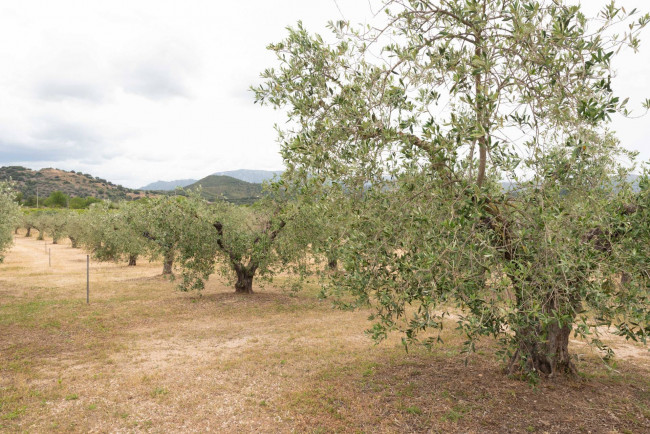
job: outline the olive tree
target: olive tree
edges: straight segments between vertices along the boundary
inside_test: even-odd
[[[181,196],[161,196],[139,200],[131,204],[132,222],[137,235],[141,238],[148,241],[152,257],[163,257],[163,275],[173,275],[174,265],[179,254],[179,244],[185,241],[188,245],[197,244],[196,251],[202,251],[200,247],[202,239],[201,227],[195,225],[195,217],[200,200],[193,198],[189,199]]]
[[[225,202],[221,202],[214,205],[212,210],[212,220],[215,233],[215,243],[213,247],[226,261],[221,273],[227,276],[234,274],[236,278],[234,285],[237,293],[253,293],[253,281],[256,274],[262,276],[270,275],[277,271],[276,267],[282,264],[288,264],[296,251],[290,248],[283,248],[282,244],[287,225],[291,218],[288,205],[270,201],[259,203],[252,207],[240,207]]]
[[[40,216],[43,231],[52,237],[52,244],[58,244],[58,242],[65,234],[66,223],[70,213],[66,211],[52,211],[44,211]]]
[[[13,244],[13,237],[14,227],[16,223],[20,218],[20,208],[15,199],[15,194],[10,184],[4,182],[0,182],[0,263],[4,258],[3,253]]]
[[[146,237],[156,243],[169,261],[176,260],[181,272],[181,290],[202,290],[208,277],[218,270],[221,274],[233,282],[237,293],[252,293],[255,276],[270,277],[281,269],[299,265],[304,245],[296,241],[304,231],[290,231],[305,220],[295,206],[285,199],[280,200],[281,194],[276,194],[276,199],[266,198],[249,207],[235,205],[221,201],[211,204],[207,203],[196,194],[186,197],[160,197],[143,202],[142,229]],[[276,185],[276,190],[282,189]]]
[[[384,2],[386,23],[358,30],[344,22],[329,23],[336,38],[330,43],[299,26],[290,29],[286,40],[268,47],[277,54],[279,67],[263,72],[264,83],[255,89],[257,101],[287,109],[289,121],[280,133],[287,177],[298,181],[321,179],[324,188],[334,186],[329,206],[336,211],[336,198],[353,197],[354,217],[347,226],[340,253],[346,272],[333,276],[332,293],[345,290],[357,296],[355,305],[373,305],[375,313],[374,337],[381,339],[391,330],[402,330],[405,344],[416,342],[423,331],[441,329],[446,311],[456,303],[461,313],[459,329],[467,335],[466,349],[470,351],[479,337],[490,334],[501,341],[509,372],[552,375],[575,372],[568,346],[572,331],[607,351],[597,335],[597,326],[614,324],[621,335],[645,342],[648,332],[648,275],[636,264],[647,263],[647,250],[623,248],[633,235],[647,237],[649,232],[639,229],[639,208],[627,202],[639,201],[628,184],[628,171],[619,162],[632,158],[606,128],[612,112],[628,115],[627,102],[612,91],[612,59],[621,47],[639,48],[638,33],[650,20],[610,3],[597,17],[588,19],[577,6],[550,0],[396,0]],[[613,270],[628,263],[630,275],[622,282],[612,282]],[[429,332],[423,342],[431,346],[438,338]]]
[[[38,231],[37,241],[44,240],[46,226],[46,222],[45,211],[38,210],[29,214],[31,222],[32,227]]]
[[[34,218],[31,212],[25,210],[21,218],[21,226],[25,228],[26,230],[25,237],[31,237],[31,231],[34,227]]]
[[[78,248],[79,240],[84,234],[85,227],[84,224],[83,211],[78,212],[76,211],[71,211],[67,216],[64,230],[65,234],[70,240],[72,248]]]
[[[123,205],[115,209],[108,201],[91,205],[89,209],[76,217],[80,220],[75,222],[75,233],[74,240],[86,250],[92,253],[94,258],[101,261],[128,261],[128,266],[135,266],[138,257],[148,251],[147,243],[138,232],[130,217],[129,203],[120,204]]]

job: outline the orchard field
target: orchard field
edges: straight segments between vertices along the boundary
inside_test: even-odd
[[[250,294],[234,294],[232,287],[213,275],[202,292],[179,292],[176,284],[161,276],[161,263],[141,261],[133,268],[124,264],[91,262],[91,305],[85,305],[85,253],[65,242],[51,247],[52,263],[50,268],[44,242],[18,234],[0,269],[0,431],[6,432],[521,432],[645,432],[650,430],[650,355],[647,349],[610,335],[604,340],[613,347],[618,357],[606,366],[588,346],[572,338],[569,346],[578,359],[579,378],[562,377],[533,384],[503,376],[503,365],[494,356],[495,344],[486,338],[470,357],[461,354],[462,338],[454,331],[454,317],[448,318],[443,333],[444,342],[429,352],[412,346],[406,354],[397,334],[377,345],[362,331],[370,326],[367,311],[347,312],[333,309],[327,300],[320,300],[315,283],[295,294],[278,288],[284,276]]]

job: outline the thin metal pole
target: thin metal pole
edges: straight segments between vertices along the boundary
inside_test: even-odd
[[[89,304],[89,255],[87,255],[87,304]]]

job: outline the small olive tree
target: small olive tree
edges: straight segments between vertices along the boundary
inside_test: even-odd
[[[193,236],[196,232],[192,227],[187,224],[191,216],[195,213],[192,202],[181,196],[161,196],[139,200],[131,204],[129,217],[135,231],[136,236],[148,243],[152,257],[163,257],[163,275],[173,275],[174,266],[178,253],[178,246],[181,241]],[[200,241],[200,235],[191,239]]]
[[[286,200],[273,200],[268,197],[249,207],[239,206],[220,201],[211,205],[195,194],[188,197],[162,197],[149,200],[144,206],[145,217],[141,219],[146,228],[145,236],[159,245],[163,252],[173,251],[174,255],[169,258],[177,258],[182,277],[181,290],[202,289],[210,275],[217,269],[228,279],[232,279],[237,293],[252,293],[255,276],[269,277],[284,267],[296,266],[304,249],[290,234],[298,233],[288,230],[300,221],[300,214],[295,205]]]
[[[89,209],[77,217],[74,240],[87,251],[91,252],[94,258],[101,261],[127,261],[129,266],[135,266],[138,257],[147,252],[148,246],[146,242],[140,235],[130,219],[130,212],[128,203],[124,203],[121,207],[115,208],[108,201],[91,205]]]
[[[52,237],[52,244],[57,244],[61,238],[65,236],[66,222],[70,215],[70,213],[66,211],[52,211],[44,211],[40,216],[42,228],[44,232]]]
[[[30,213],[29,215],[32,227],[38,231],[37,241],[44,240],[45,235],[46,223],[47,219],[45,216],[45,211],[39,210]]]
[[[84,211],[71,211],[67,216],[64,230],[65,234],[70,240],[72,248],[79,248],[79,241],[84,235],[85,226],[84,225],[84,219],[83,215]]]
[[[288,177],[297,180],[322,179],[323,188],[340,185],[343,196],[332,193],[330,207],[335,212],[338,197],[353,197],[354,219],[347,225],[339,253],[346,272],[334,276],[331,293],[352,292],[360,305],[372,305],[375,311],[374,337],[381,339],[391,330],[402,330],[405,344],[416,342],[423,331],[441,329],[443,316],[451,303],[463,312],[458,326],[466,335],[468,352],[480,336],[492,335],[501,341],[509,372],[552,375],[575,372],[568,346],[572,331],[607,351],[597,336],[598,325],[615,323],[619,333],[645,342],[648,332],[647,272],[631,266],[624,283],[612,289],[610,278],[618,265],[648,263],[645,249],[624,249],[632,234],[648,237],[637,207],[627,202],[641,201],[627,181],[629,172],[619,163],[631,157],[607,130],[610,113],[629,114],[625,103],[611,91],[612,59],[620,47],[639,48],[638,32],[650,21],[650,15],[638,17],[611,3],[596,18],[588,19],[578,6],[547,0],[508,1],[500,0],[396,0],[384,2],[387,21],[374,29],[354,29],[344,22],[330,24],[337,39],[331,45],[318,35],[312,36],[299,24],[284,41],[271,45],[281,67],[264,71],[265,83],[255,89],[257,101],[288,109],[289,121],[280,135]],[[428,335],[424,343],[434,345],[437,336]],[[625,24],[622,32],[611,31],[618,24]]]
[[[238,207],[229,203],[223,202],[214,205],[212,211],[213,228],[215,232],[215,243],[213,247],[225,260],[226,266],[222,269],[222,273],[227,276],[234,272],[236,278],[234,286],[237,293],[253,293],[253,280],[256,274],[262,276],[273,274],[273,267],[283,262],[288,263],[287,257],[280,257],[281,251],[278,247],[287,224],[287,214],[282,212],[280,208],[274,209],[272,203],[258,204],[252,207]]]
[[[34,223],[32,213],[27,210],[24,210],[20,220],[21,222],[21,226],[25,228],[26,230],[25,237],[31,237],[31,230],[34,229]]]

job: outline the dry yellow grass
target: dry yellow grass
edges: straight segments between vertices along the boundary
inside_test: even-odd
[[[573,350],[583,353],[580,369],[590,378],[586,381],[556,380],[537,387],[503,377],[489,341],[467,364],[459,353],[460,339],[447,333],[445,345],[430,353],[416,349],[406,355],[396,336],[376,347],[364,334],[368,312],[340,312],[317,298],[315,288],[294,295],[268,286],[251,296],[241,296],[214,277],[201,296],[177,291],[174,283],[160,277],[161,264],[141,262],[136,266],[91,263],[91,304],[85,305],[85,254],[65,244],[52,246],[52,268],[42,241],[18,236],[0,271],[0,431],[151,432],[496,432],[508,431],[591,432],[640,432],[650,429],[650,360],[646,349],[613,340],[614,346],[625,346],[625,356],[612,372],[605,369],[593,354],[576,342]]]

